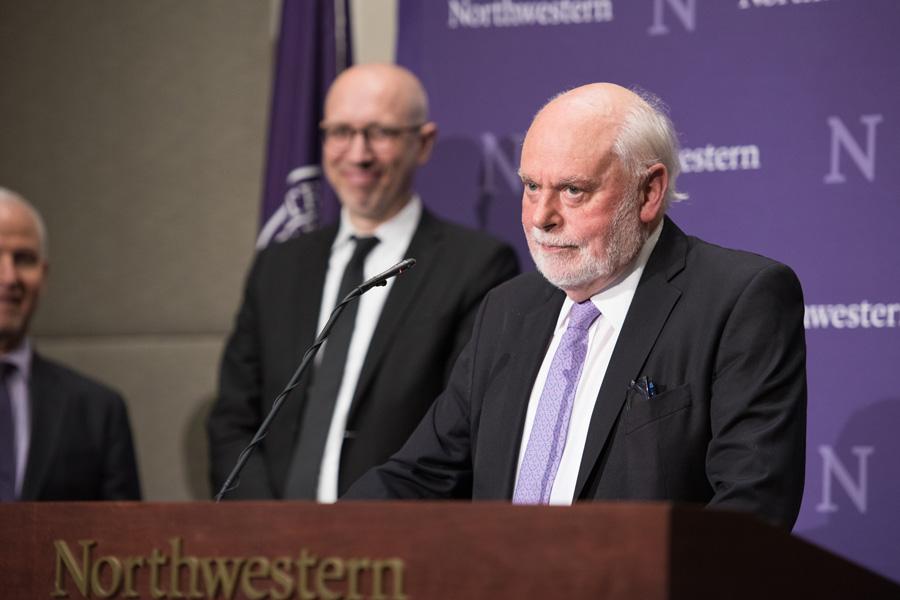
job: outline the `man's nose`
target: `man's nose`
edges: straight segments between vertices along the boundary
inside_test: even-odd
[[[0,253],[0,283],[9,285],[17,280],[17,273],[13,259],[13,257],[8,253]]]
[[[539,195],[535,200],[531,215],[531,224],[532,226],[545,231],[549,231],[561,224],[561,217],[559,213],[557,203],[553,191],[548,191]]]
[[[358,163],[363,163],[370,162],[374,155],[367,135],[364,130],[356,130],[350,140],[347,150],[347,155],[348,160]]]

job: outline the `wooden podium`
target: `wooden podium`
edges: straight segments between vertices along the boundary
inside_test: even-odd
[[[571,507],[527,507],[498,503],[350,503],[331,505],[297,502],[231,502],[227,503],[27,503],[0,505],[0,597],[9,599],[74,598],[181,598],[441,600],[446,599],[661,599],[900,598],[900,586],[748,516],[661,503],[582,504]]]

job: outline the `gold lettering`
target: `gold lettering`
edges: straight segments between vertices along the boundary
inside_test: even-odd
[[[161,589],[159,585],[160,581],[160,567],[164,566],[168,561],[168,557],[164,555],[156,548],[154,548],[148,560],[150,568],[150,589],[151,597],[155,599],[165,598],[167,594],[165,590]]]
[[[93,565],[91,571],[91,592],[102,598],[109,598],[118,593],[122,582],[122,566],[120,560],[114,556],[102,556]],[[108,570],[110,574],[110,583],[108,588],[104,588],[102,584],[102,574],[105,565],[109,566]]]
[[[139,567],[144,565],[145,562],[143,557],[126,557],[124,561],[123,569],[124,573],[124,582],[125,598],[139,598],[139,596],[135,589],[136,571]]]
[[[53,543],[56,550],[55,587],[52,597],[69,597],[63,586],[63,573],[62,569],[64,565],[76,587],[83,597],[88,597],[88,577],[90,573],[91,555],[91,549],[97,542],[93,540],[80,540],[79,543],[82,547],[82,564],[80,570],[74,556],[65,541],[56,539]]]
[[[140,598],[138,578],[143,567],[149,567],[149,597],[157,600],[166,598],[199,600],[203,598],[233,599],[236,593],[250,600],[287,600],[295,597],[301,600],[408,600],[405,590],[405,562],[399,558],[384,559],[327,557],[321,559],[303,547],[295,560],[286,556],[271,558],[263,556],[239,557],[198,557],[185,554],[185,545],[182,536],[169,539],[170,554],[154,547],[148,557],[138,556],[121,557],[106,555],[94,559],[95,540],[78,540],[82,553],[78,558],[65,540],[54,540],[55,558],[55,578],[51,598],[67,598],[76,591],[68,589],[70,580],[82,598]],[[165,586],[165,569],[168,565],[170,569],[168,576],[169,588]]]
[[[247,562],[241,576],[241,588],[244,594],[251,600],[259,600],[269,594],[264,591],[260,591],[252,585],[252,580],[270,576],[270,564],[268,559],[263,557],[251,557]]]
[[[280,557],[273,560],[271,577],[276,584],[282,586],[280,591],[273,589],[271,591],[271,596],[272,600],[284,600],[293,595],[294,589],[294,581],[290,574],[292,561],[287,557]]]
[[[346,600],[362,600],[363,597],[359,594],[358,584],[359,586],[359,572],[369,568],[369,559],[358,559],[350,558],[346,562],[348,573],[348,587]]]
[[[405,594],[403,589],[404,585],[404,561],[400,559],[375,560],[372,561],[373,581],[372,588],[372,600],[405,600],[408,598]],[[385,595],[383,583],[383,572],[389,569],[393,574],[393,595],[389,597]]]
[[[338,581],[343,579],[345,570],[343,561],[335,557],[330,557],[323,560],[319,565],[317,571],[317,591],[323,600],[336,600],[342,597],[341,593],[333,591],[327,586],[326,581]]]
[[[206,586],[206,593],[208,597],[216,597],[220,594],[229,599],[233,597],[236,583],[245,559],[239,558],[228,559],[221,557],[203,558],[200,563]],[[215,570],[211,567],[215,563]],[[229,562],[232,567],[229,569]]]
[[[187,593],[189,598],[201,598],[203,597],[198,588],[198,562],[197,558],[191,556],[183,557],[182,550],[183,542],[180,537],[170,539],[171,555],[170,580],[170,598],[185,598],[179,587],[180,576],[182,567],[188,568],[189,574],[189,589]]]
[[[299,597],[303,600],[315,600],[317,596],[314,592],[310,591],[308,587],[308,569],[316,564],[317,560],[316,555],[308,554],[307,550],[303,548],[297,561],[296,562],[299,573],[298,590]]]

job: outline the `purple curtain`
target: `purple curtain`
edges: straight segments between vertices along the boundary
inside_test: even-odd
[[[257,247],[263,247],[273,241],[281,241],[335,217],[338,209],[331,194],[325,194],[320,163],[319,123],[322,117],[324,96],[329,86],[338,73],[351,63],[351,56],[348,0],[283,0],[270,117],[264,190]]]

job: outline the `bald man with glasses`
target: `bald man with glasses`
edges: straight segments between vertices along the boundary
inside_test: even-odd
[[[270,432],[244,468],[239,486],[227,496],[236,499],[304,499],[334,502],[362,473],[398,450],[443,387],[452,364],[470,335],[477,307],[487,291],[518,273],[513,248],[485,235],[435,218],[414,192],[414,172],[429,159],[437,134],[437,125],[428,120],[427,96],[420,82],[408,70],[392,65],[361,65],[343,71],[330,88],[321,125],[324,172],[342,205],[339,223],[267,248],[257,256],[248,278],[244,298],[222,360],[218,397],[208,422],[212,485],[218,489],[292,374],[300,358],[339,301],[352,287],[409,256],[418,260],[415,269],[349,305],[298,388],[291,393]]]

